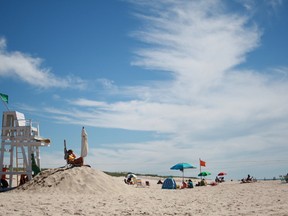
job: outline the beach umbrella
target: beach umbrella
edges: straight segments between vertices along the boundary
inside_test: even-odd
[[[86,157],[88,153],[88,136],[86,131],[84,127],[82,128],[81,137],[81,157]]]
[[[228,174],[224,172],[220,172],[219,174],[218,172],[218,176],[223,176]]]
[[[130,184],[131,183],[136,184],[137,182],[137,176],[133,173],[128,173],[127,176],[127,182],[129,180],[128,184],[129,183]]]
[[[127,176],[127,178],[136,178],[137,180],[137,176],[136,175],[132,173],[128,173]]]
[[[206,171],[204,171],[200,173],[197,175],[203,177],[206,176],[211,175],[211,173]]]
[[[180,170],[182,173],[182,181],[184,181],[184,169],[195,169],[196,167],[188,163],[179,163],[175,165],[170,168],[172,170]]]

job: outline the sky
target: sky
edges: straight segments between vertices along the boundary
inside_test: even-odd
[[[179,171],[169,169],[178,162],[190,163],[198,168],[184,171],[186,176],[197,176],[199,172],[199,158],[206,162],[206,167],[201,167],[202,171],[210,171],[213,179],[221,171],[228,172],[227,178],[241,179],[249,174],[257,178],[272,178],[287,173],[288,151],[288,61],[288,2],[283,0],[209,0],[205,1],[191,0],[159,0],[155,1],[107,0],[18,1],[14,0],[0,0],[0,92],[9,95],[8,109],[24,113],[26,118],[39,123],[42,137],[51,139],[51,146],[41,148],[41,167],[57,167],[65,165],[63,157],[63,140],[79,156],[81,141],[81,130],[84,125],[88,134],[89,152],[84,162],[95,168],[104,171],[129,172],[164,175],[182,175]],[[6,107],[1,103],[0,112],[6,111]]]

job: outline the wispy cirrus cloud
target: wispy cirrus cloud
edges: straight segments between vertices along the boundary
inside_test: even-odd
[[[180,134],[184,131],[197,131],[201,129],[208,132],[224,125],[245,123],[249,124],[263,116],[277,117],[277,114],[273,110],[288,106],[285,94],[287,81],[273,70],[262,72],[250,70],[240,70],[235,67],[244,62],[247,54],[259,46],[261,33],[255,25],[248,25],[248,19],[245,15],[235,14],[226,11],[221,1],[206,1],[200,4],[194,1],[181,1],[181,4],[173,1],[165,1],[154,4],[147,3],[153,14],[137,15],[145,24],[141,31],[135,32],[133,36],[146,43],[145,47],[139,49],[135,52],[137,57],[133,64],[150,69],[166,71],[174,75],[172,80],[155,82],[151,85],[141,86],[127,86],[118,89],[118,93],[128,94],[135,99],[126,101],[118,101],[109,103],[83,99],[75,100],[73,104],[82,107],[95,108],[95,112],[90,114],[89,118],[99,118],[106,122],[106,126],[133,130],[152,130]],[[281,66],[281,73],[287,72],[287,68]],[[282,108],[278,117],[286,113]],[[95,121],[95,126],[102,126]]]
[[[224,6],[222,7],[221,1],[208,1],[204,3],[199,3],[194,1],[188,2],[182,1],[181,3],[168,1],[166,9],[152,15],[139,16],[145,23],[146,28],[142,31],[138,31],[134,34],[136,38],[149,45],[147,47],[139,49],[135,52],[138,57],[133,64],[151,69],[162,70],[174,74],[176,80],[180,83],[188,83],[191,87],[188,89],[202,90],[198,88],[205,88],[221,79],[224,74],[230,69],[245,61],[246,54],[258,46],[261,33],[256,26],[247,26],[248,17],[235,14],[225,11]]]

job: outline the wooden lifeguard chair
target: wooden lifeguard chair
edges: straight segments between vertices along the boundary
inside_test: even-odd
[[[26,178],[26,180],[30,180],[35,172],[35,167],[40,167],[40,152],[39,147],[44,146],[50,146],[50,139],[40,137],[39,124],[30,120],[25,119],[24,114],[16,111],[4,111],[2,119],[1,145],[0,166],[0,175],[1,179],[4,175],[9,182],[9,187],[18,186],[20,183],[21,176]],[[17,185],[13,185],[13,177],[15,180],[15,175]]]

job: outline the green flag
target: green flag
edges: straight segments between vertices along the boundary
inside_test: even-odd
[[[8,95],[0,93],[0,97],[4,102],[8,103]]]

